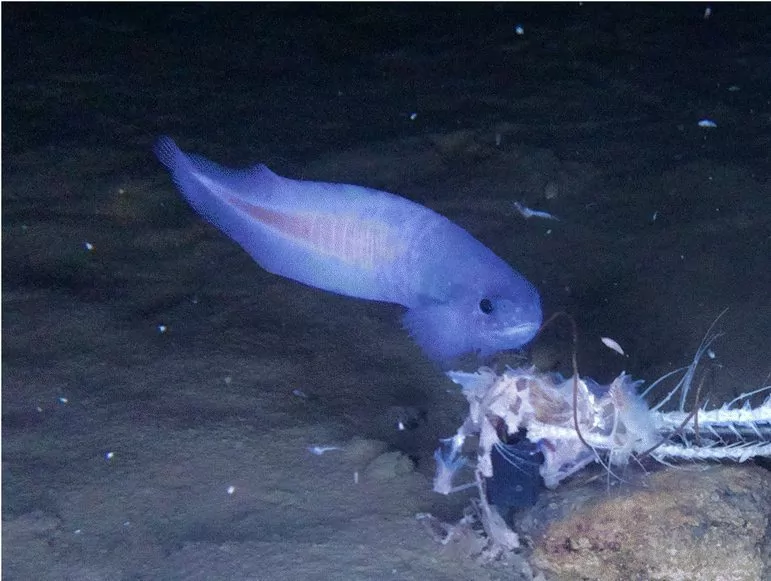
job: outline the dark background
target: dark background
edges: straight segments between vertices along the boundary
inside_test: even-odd
[[[532,280],[541,291],[546,316],[564,309],[579,327],[580,372],[605,383],[624,370],[648,382],[690,361],[712,320],[727,307],[708,368],[710,402],[718,403],[771,382],[771,158],[771,10],[763,3],[714,4],[712,17],[704,19],[705,4],[2,4],[3,519],[17,526],[4,536],[4,577],[26,579],[37,559],[59,580],[69,532],[89,522],[102,532],[78,540],[77,563],[103,563],[106,550],[115,558],[105,578],[174,578],[188,543],[264,539],[265,522],[275,522],[280,543],[313,520],[340,532],[346,527],[320,511],[324,498],[337,510],[387,510],[388,501],[328,499],[319,480],[319,501],[289,519],[288,512],[260,513],[266,497],[249,498],[236,515],[207,501],[206,487],[237,466],[268,491],[316,481],[300,470],[280,441],[289,425],[315,444],[320,431],[339,444],[353,436],[376,439],[414,459],[424,495],[391,483],[379,490],[407,512],[423,510],[457,519],[466,499],[446,500],[429,495],[433,448],[462,422],[465,404],[455,388],[399,330],[400,308],[329,295],[265,273],[233,243],[204,223],[182,201],[150,150],[157,135],[170,134],[182,146],[232,168],[262,162],[281,175],[354,183],[392,191],[435,209],[461,225]],[[551,329],[526,354],[545,367],[565,370],[571,349],[565,328]],[[25,523],[30,514],[56,517],[44,550],[33,543]],[[146,540],[127,545],[110,527],[130,512]],[[524,220],[511,208],[514,201],[558,215],[561,222]],[[248,461],[217,446],[228,438],[244,440],[243,450],[276,455]],[[105,472],[102,454],[119,440],[127,465]],[[617,340],[629,356],[622,358],[599,343],[602,335]],[[176,473],[197,461],[188,481]],[[703,118],[718,123],[714,130],[697,126]],[[285,480],[262,482],[267,471]],[[415,429],[396,431],[397,420]],[[506,354],[493,364],[517,361]],[[105,489],[110,500],[93,501]],[[137,558],[150,569],[138,573]]]

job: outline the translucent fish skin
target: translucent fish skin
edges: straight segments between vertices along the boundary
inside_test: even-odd
[[[169,137],[161,137],[153,148],[160,161],[168,168],[178,189],[199,214],[238,243],[266,270],[313,287],[353,297],[396,303],[408,307],[403,322],[413,338],[431,358],[443,361],[473,350],[485,355],[522,346],[533,338],[543,320],[538,292],[528,281],[459,226],[427,208],[393,194],[351,185],[294,180],[277,176],[262,164],[241,171],[225,168],[196,155],[184,154]]]

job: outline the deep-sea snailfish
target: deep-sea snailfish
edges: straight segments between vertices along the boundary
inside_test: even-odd
[[[474,350],[484,356],[502,350],[519,348],[534,338],[542,321],[540,298],[534,286],[465,230],[434,211],[396,195],[359,186],[295,180],[278,176],[263,165],[241,170],[228,169],[196,155],[186,154],[169,137],[161,137],[153,148],[160,161],[170,170],[174,183],[197,212],[243,247],[260,266],[271,272],[314,287],[348,296],[400,304],[408,309],[402,323],[426,354],[440,362]]]

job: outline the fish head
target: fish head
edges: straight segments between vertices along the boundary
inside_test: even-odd
[[[535,337],[542,323],[542,312],[539,297],[534,291],[525,301],[521,296],[511,297],[494,295],[482,297],[475,306],[469,304],[467,308],[471,311],[470,320],[471,324],[468,332],[472,335],[473,349],[483,356],[487,356],[499,351],[521,348],[528,343]]]
[[[403,321],[405,327],[413,338],[428,356],[437,361],[444,362],[469,352],[475,352],[481,356],[486,357],[500,351],[520,348],[532,340],[537,333],[542,322],[542,313],[539,295],[533,286],[524,279],[517,279],[513,284],[490,286],[482,284],[472,284],[456,291],[445,300],[414,307],[405,314]]]
[[[542,323],[542,310],[539,296],[535,288],[526,281],[522,280],[501,290],[497,289],[490,291],[483,290],[470,298],[462,307],[467,313],[469,325],[466,332],[472,346],[472,350],[485,357],[500,351],[520,348],[530,342],[536,335]]]

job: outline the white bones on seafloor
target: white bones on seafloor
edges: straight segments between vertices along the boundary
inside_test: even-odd
[[[662,462],[674,460],[728,460],[741,462],[753,457],[771,457],[771,395],[756,407],[750,407],[749,398],[771,388],[768,386],[745,394],[717,408],[709,409],[701,408],[695,413],[684,409],[697,363],[711,342],[705,340],[691,365],[682,369],[683,377],[659,405],[650,408],[636,389],[641,384],[622,372],[609,386],[601,386],[587,378],[563,378],[555,374],[537,372],[533,369],[509,369],[500,376],[485,367],[473,373],[452,371],[447,375],[460,386],[469,404],[469,415],[454,437],[444,441],[435,454],[437,462],[436,491],[445,494],[465,488],[451,483],[455,474],[465,463],[462,448],[469,435],[478,437],[476,458],[467,459],[469,464],[476,466],[477,475],[487,478],[494,476],[490,455],[494,447],[506,444],[501,439],[501,427],[509,435],[524,432],[529,440],[537,445],[544,456],[540,472],[547,487],[554,488],[564,479],[596,461],[611,469],[628,463],[635,456],[648,455]],[[659,411],[660,406],[671,398],[680,390],[680,409],[669,412]],[[574,390],[577,409],[573,410]],[[677,440],[667,441],[677,433]]]

